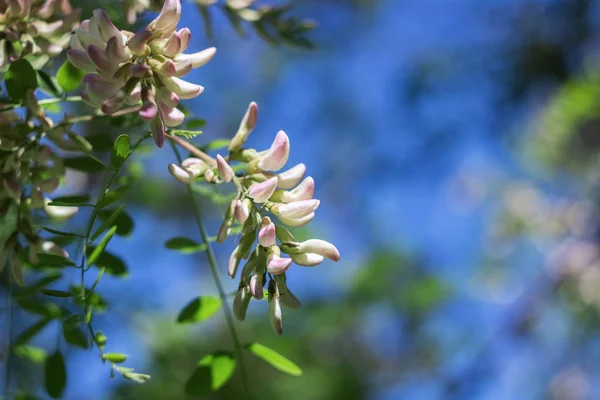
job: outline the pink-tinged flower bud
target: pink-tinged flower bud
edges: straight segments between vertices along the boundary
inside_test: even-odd
[[[278,275],[283,273],[288,270],[292,262],[292,258],[282,258],[276,254],[273,254],[267,257],[267,271],[274,275]]]
[[[149,121],[156,119],[158,112],[158,108],[154,99],[154,96],[150,88],[146,87],[142,89],[142,99],[143,103],[141,108],[139,111],[139,115],[143,118]]]
[[[187,28],[183,28],[178,31],[177,32],[181,40],[181,44],[180,53],[184,52],[188,47],[190,42],[191,37],[191,33],[190,29],[186,27]]]
[[[25,286],[25,282],[23,274],[23,264],[24,262],[23,257],[21,254],[17,254],[14,258],[13,256],[13,261],[11,265],[11,271],[14,279],[17,284],[22,287]]]
[[[296,186],[302,179],[306,171],[306,167],[304,163],[300,163],[288,170],[281,173],[277,175],[279,181],[277,186],[282,189],[290,189]]]
[[[275,245],[275,225],[271,221],[269,217],[264,217],[261,223],[261,228],[259,232],[259,242],[261,246],[265,247],[269,247]]]
[[[86,86],[88,96],[93,101],[102,104],[104,100],[109,99],[118,94],[123,85],[123,82],[119,80],[107,80],[99,75],[93,74],[88,74],[84,76],[83,81]]]
[[[127,45],[132,52],[136,55],[141,56],[145,55],[146,51],[146,46],[148,42],[152,36],[152,32],[148,30],[142,30],[134,35],[127,43]]]
[[[303,226],[307,224],[313,220],[315,215],[314,212],[302,217],[286,217],[280,216],[278,217],[280,221],[284,224],[292,227],[296,227]]]
[[[310,267],[318,265],[322,263],[325,258],[321,255],[313,253],[301,253],[299,254],[289,254],[294,263],[301,266],[306,266]]]
[[[230,257],[228,265],[228,273],[231,278],[234,278],[240,263],[241,259],[241,258],[239,250],[239,246],[233,250],[233,251]]]
[[[165,127],[163,121],[158,116],[151,121],[150,126],[153,137],[157,147],[162,148],[164,143]]]
[[[185,118],[185,114],[180,110],[174,107],[172,108],[159,107],[163,119],[166,126],[171,127],[178,126],[182,124]]]
[[[166,107],[176,107],[179,103],[179,97],[174,93],[170,91],[164,87],[161,87],[157,92],[157,99],[158,103],[163,105]]]
[[[186,75],[190,72],[192,68],[192,64],[191,61],[182,61],[184,62],[179,62],[175,63],[175,72],[174,76],[179,77],[185,76]]]
[[[277,171],[283,167],[289,158],[290,146],[288,135],[283,131],[279,131],[275,139],[270,148],[264,156],[262,156],[258,162],[258,167],[264,170],[271,171]]]
[[[97,19],[98,23],[97,27],[100,38],[107,43],[113,37],[117,37],[121,42],[122,36],[120,31],[112,22],[109,16],[104,9],[97,9],[93,11],[93,19]]]
[[[255,274],[251,277],[250,282],[250,291],[252,295],[255,299],[260,300],[264,297],[262,277]]]
[[[269,316],[270,322],[274,331],[278,335],[282,335],[283,331],[282,326],[282,313],[278,294],[275,294],[269,297]]]
[[[285,274],[274,276],[275,283],[279,294],[280,301],[281,305],[285,306],[292,309],[297,309],[301,307],[301,303],[291,291],[287,287]]]
[[[211,169],[207,169],[204,174],[204,179],[205,177],[206,182],[215,182],[215,174],[213,170]]]
[[[181,4],[180,0],[166,0],[157,18],[148,25],[148,29],[160,33],[161,36],[167,36],[174,31],[180,19],[181,13]]]
[[[33,209],[39,209],[43,208],[45,204],[43,192],[39,186],[35,186],[32,190],[31,195],[31,200],[30,207]]]
[[[233,303],[233,311],[236,318],[240,321],[244,321],[246,316],[247,309],[251,298],[248,287],[244,286],[245,287],[240,288],[234,298]]]
[[[184,184],[188,185],[194,182],[196,178],[186,169],[182,168],[175,164],[169,164],[168,168],[169,172],[175,179]]]
[[[339,251],[333,244],[321,239],[310,239],[303,242],[298,243],[296,250],[299,253],[315,253],[323,256],[328,258],[333,261],[339,261],[340,257]]]
[[[196,53],[188,54],[179,54],[174,57],[174,62],[179,62],[190,61],[192,64],[192,68],[198,68],[206,64],[213,58],[216,53],[216,47],[211,47]]]
[[[249,216],[249,209],[247,205],[243,202],[239,200],[236,200],[234,212],[234,215],[236,219],[240,224],[244,224],[248,218]]]
[[[89,73],[96,72],[96,67],[90,61],[88,56],[86,52],[78,50],[72,48],[67,51],[67,57],[71,64],[77,68]]]
[[[129,73],[130,73],[132,77],[140,78],[149,75],[151,71],[151,67],[146,64],[134,64],[129,66]]]
[[[281,218],[292,219],[297,219],[305,217],[311,214],[319,207],[320,201],[315,199],[308,200],[303,200],[285,204],[276,204],[271,207],[270,211],[274,213],[277,217]]]
[[[306,200],[312,199],[313,195],[314,195],[315,185],[314,181],[312,177],[308,177],[297,187],[291,191],[277,191],[273,197],[274,201],[277,201],[285,203],[289,203],[297,201]]]
[[[102,106],[101,110],[104,114],[111,115],[121,109],[124,103],[124,99],[121,97],[117,96],[105,101]]]
[[[249,135],[253,130],[255,126],[257,120],[258,114],[258,107],[255,102],[251,102],[240,124],[238,131],[232,140],[229,146],[229,151],[232,152],[239,150],[243,145]]]
[[[202,86],[191,83],[183,80],[176,77],[172,77],[163,79],[163,82],[168,90],[178,95],[180,99],[190,99],[198,96],[202,93],[204,89]]]
[[[41,246],[41,248],[45,253],[52,254],[60,256],[67,258],[69,257],[69,253],[63,249],[55,243],[50,241],[44,241]]]
[[[250,186],[248,190],[248,196],[252,198],[256,203],[263,203],[269,199],[274,192],[277,186],[278,181],[276,177],[273,177],[261,183],[255,183]]]
[[[177,32],[173,32],[170,37],[166,40],[164,44],[160,50],[159,53],[164,55],[168,57],[173,57],[179,53],[182,45],[181,38]]]
[[[51,218],[60,219],[67,219],[75,215],[79,211],[78,207],[64,206],[51,206],[47,205],[52,201],[46,197],[45,201],[44,210]]]
[[[126,50],[123,44],[120,39],[115,36],[112,36],[107,43],[106,54],[107,59],[114,67],[112,68],[118,67],[119,64],[131,58],[130,54],[127,54]]]
[[[206,165],[206,163],[202,160],[198,158],[192,157],[187,157],[181,164],[181,166],[185,168],[191,167],[197,165]]]
[[[233,178],[235,175],[233,170],[230,165],[226,162],[224,158],[218,154],[216,158],[219,175],[225,182],[230,182]]]
[[[90,45],[87,49],[87,53],[90,60],[96,67],[99,72],[104,73],[103,76],[109,78],[113,76],[111,76],[118,67],[119,66],[114,64],[109,61],[105,52],[98,47],[94,45]]]

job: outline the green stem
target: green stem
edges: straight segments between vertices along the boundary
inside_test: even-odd
[[[7,294],[8,292],[7,301],[9,310],[8,325],[8,340],[7,344],[6,355],[4,391],[4,397],[8,399],[11,375],[12,344],[14,311],[13,309],[11,287],[10,274],[8,266],[6,266],[7,276]]]
[[[80,268],[81,268],[81,274],[80,281],[82,295],[82,299],[84,306],[84,314],[86,318],[88,312],[87,297],[85,291],[85,272],[87,271],[86,260],[86,256],[89,238],[91,234],[96,219],[100,211],[99,207],[94,207],[92,214],[89,220],[84,238]],[[139,139],[132,147],[129,153],[118,168],[117,167],[109,180],[97,203],[99,203],[103,200],[119,174],[122,168],[141,143],[150,136],[150,134],[146,134]],[[95,339],[95,335],[90,320],[87,324],[93,340],[96,345],[102,354],[104,353],[97,344]]]
[[[82,100],[81,96],[71,96],[63,98],[56,98],[46,99],[38,101],[38,104],[42,105],[46,105],[59,103],[72,102],[78,102]],[[1,109],[0,108],[0,112],[8,111],[11,110],[23,107],[26,105],[18,104],[13,104]]]
[[[228,297],[224,289],[219,276],[217,262],[211,244],[211,240],[206,231],[203,220],[201,211],[196,202],[191,188],[188,184],[187,188],[188,194],[192,203],[195,219],[199,229],[203,244],[206,246],[206,252],[208,261],[215,284],[219,293],[219,296],[223,304],[223,310],[226,317],[227,324],[234,344],[236,358],[239,364],[242,377],[242,382],[244,390],[249,398],[253,398],[249,389],[248,379],[243,356],[243,349],[236,331],[233,315],[228,303]],[[171,144],[174,152],[179,163],[183,161],[181,155],[174,142],[172,140]]]

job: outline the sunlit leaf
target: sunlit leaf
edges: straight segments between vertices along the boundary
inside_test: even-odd
[[[48,394],[53,398],[57,398],[61,397],[67,382],[67,377],[64,359],[60,352],[57,352],[47,358],[45,368],[45,387]]]
[[[104,354],[103,359],[104,359],[117,364],[125,362],[127,359],[127,355],[120,353],[108,353]]]
[[[293,376],[302,376],[302,370],[293,362],[274,350],[258,343],[252,343],[246,347],[255,355],[268,363],[275,368],[283,372]]]
[[[203,133],[199,130],[193,130],[195,131],[189,130],[172,130],[169,132],[173,135],[182,137],[187,139],[191,139]]]
[[[82,80],[85,75],[85,71],[79,69],[74,66],[67,60],[63,64],[58,70],[56,79],[59,86],[66,92],[70,92],[74,90],[81,84]]]
[[[37,70],[38,77],[37,81],[40,89],[47,94],[55,97],[59,97],[62,92],[57,83],[55,78],[51,76],[43,70]]]
[[[205,355],[198,363],[195,369],[185,385],[185,391],[188,395],[195,396],[205,395],[218,390],[228,381],[235,371],[236,361],[233,355],[228,352],[223,351]]]
[[[181,324],[190,324],[205,321],[214,315],[221,307],[221,300],[216,297],[203,296],[195,299],[188,304],[180,313],[176,321]]]
[[[184,254],[191,254],[197,252],[206,250],[206,245],[202,244],[196,242],[191,239],[183,237],[176,237],[166,241],[165,245],[168,249],[175,250]]]
[[[34,346],[28,345],[22,345],[14,348],[13,351],[15,355],[21,358],[25,358],[36,364],[41,364],[45,362],[47,355],[46,351],[42,348]]]
[[[113,146],[110,157],[110,163],[113,167],[118,168],[124,163],[128,156],[130,152],[130,144],[129,139],[127,134],[120,134],[116,139]]]
[[[113,225],[106,233],[102,238],[96,247],[93,249],[88,258],[88,264],[93,265],[104,250],[115,233],[117,228]]]
[[[53,297],[64,298],[70,297],[72,294],[69,292],[58,290],[47,289],[43,289],[42,288],[41,293],[47,296]]]

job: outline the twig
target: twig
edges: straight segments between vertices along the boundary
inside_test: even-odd
[[[77,102],[82,101],[81,96],[70,96],[63,98],[56,98],[46,99],[38,101],[38,105],[46,105],[59,103],[70,102]],[[1,112],[7,111],[19,108],[26,107],[26,105],[20,104],[12,104],[4,108],[0,109],[0,113]]]
[[[204,161],[212,168],[217,167],[216,160],[191,144],[180,138],[174,135],[166,134],[165,137],[176,143],[180,146]],[[181,156],[179,161],[181,164]]]

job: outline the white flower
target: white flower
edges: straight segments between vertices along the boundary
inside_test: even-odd
[[[262,156],[258,162],[258,167],[267,171],[277,171],[285,165],[289,157],[290,149],[290,143],[287,134],[283,131],[279,131],[274,140],[270,148],[263,157]]]

